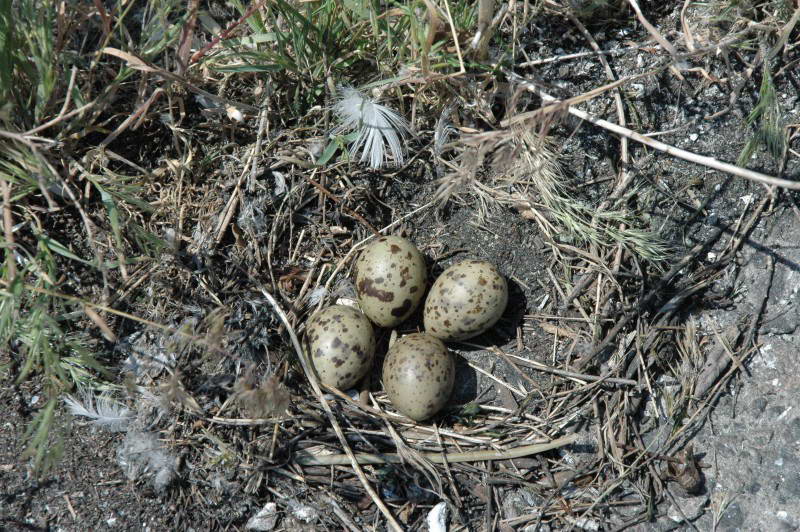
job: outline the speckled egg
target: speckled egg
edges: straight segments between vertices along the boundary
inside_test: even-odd
[[[424,324],[426,332],[445,341],[458,341],[468,339],[485,332],[497,322],[505,310],[508,300],[508,286],[506,281],[493,264],[478,260],[466,260],[449,267],[434,282],[425,303],[424,314]]]
[[[367,373],[371,366],[375,349],[375,338],[372,325],[365,315],[356,309],[342,305],[333,305],[312,316],[307,325],[306,340],[309,355],[322,383],[340,389],[345,389],[352,386]]]
[[[364,313],[376,324],[383,327],[393,327],[398,325],[410,316],[418,306],[424,294],[427,281],[427,272],[424,258],[417,248],[408,240],[397,236],[385,236],[377,239],[363,250],[356,264],[355,281],[359,305]]]
[[[446,346],[438,339],[424,333],[417,333],[402,337],[391,346],[384,362],[382,374],[383,385],[390,400],[397,410],[415,421],[421,421],[434,415],[445,405],[453,390],[455,371],[454,361]]]

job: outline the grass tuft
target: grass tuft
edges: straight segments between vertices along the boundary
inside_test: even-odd
[[[747,125],[756,129],[755,134],[748,141],[737,159],[737,164],[745,167],[758,148],[763,147],[776,160],[781,160],[785,152],[787,141],[787,134],[783,126],[781,108],[776,96],[776,92],[771,73],[765,62],[762,72],[762,80],[759,92],[759,98],[758,102],[746,119]]]
[[[114,121],[113,104],[134,70],[126,66],[115,70],[86,52],[86,48],[134,42],[125,18],[132,8],[121,3],[99,12],[101,31],[77,10],[73,13],[60,12],[57,2],[24,0],[0,4],[0,123],[0,185],[3,197],[3,264],[0,270],[0,343],[12,353],[9,377],[17,386],[33,378],[42,382],[46,398],[45,406],[32,416],[27,434],[27,455],[37,473],[43,474],[55,461],[58,434],[50,435],[60,395],[77,388],[93,390],[110,376],[102,361],[107,349],[98,339],[98,328],[109,331],[102,315],[85,310],[81,302],[108,301],[116,279],[127,277],[129,269],[159,249],[141,223],[154,209],[141,198],[144,169],[107,147],[126,148],[103,141],[109,123]],[[178,2],[156,2],[141,12],[142,21],[157,21],[138,32],[140,54],[154,59],[177,38],[175,25],[168,22]],[[71,300],[52,296],[57,293],[69,294]],[[125,131],[120,128],[110,140]]]

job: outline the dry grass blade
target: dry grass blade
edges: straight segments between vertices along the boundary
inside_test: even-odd
[[[578,363],[577,367],[580,369],[587,366],[598,354],[608,347],[627,323],[635,317],[661,294],[663,289],[672,281],[679,272],[698,257],[700,253],[714,243],[722,233],[722,229],[716,228],[706,240],[696,245],[671,267],[669,271],[657,282],[655,287],[650,290],[640,299],[635,310],[624,315],[600,343]]]
[[[625,77],[581,94],[564,100],[560,100],[551,96],[513,72],[506,71],[506,75],[525,86],[529,91],[538,93],[545,102],[549,102],[549,104],[533,111],[517,114],[512,117],[501,122],[502,128],[530,121],[534,123],[542,120],[547,116],[565,109],[574,114],[572,106],[589,100],[634,81],[657,74],[664,70],[666,65],[645,72]]]
[[[636,386],[639,384],[637,380],[605,376],[599,376],[563,370],[546,366],[538,362],[526,360],[521,357],[511,354],[507,354],[500,350],[493,348],[492,351],[508,359],[513,359],[514,363],[548,373],[571,379],[574,379],[582,383],[589,382],[605,382],[611,384],[617,384],[631,386]]]
[[[579,30],[584,37],[590,44],[593,50],[598,54],[597,57],[604,69],[607,79],[612,82],[616,81],[616,77],[607,59],[600,52],[602,51],[598,44],[583,24],[570,11],[569,18]],[[619,183],[623,183],[627,181],[627,166],[629,162],[629,156],[627,143],[627,139],[623,137],[620,148],[621,155],[620,159],[622,163],[620,171]],[[623,127],[627,125],[622,98],[619,90],[614,92],[614,97],[617,113],[618,124]]]
[[[165,92],[163,88],[157,88],[150,96],[147,100],[143,103],[124,121],[100,143],[99,147],[104,148],[111,144],[121,134],[130,127],[133,122],[137,120],[141,120],[147,113],[149,109]],[[132,129],[136,130],[136,125]]]
[[[637,18],[650,34],[673,58],[680,69],[686,68],[682,61],[680,59],[675,47],[667,40],[661,34],[644,16],[638,4],[637,0],[628,0],[635,13]]]
[[[222,32],[219,36],[215,36],[209,43],[192,55],[189,61],[189,65],[196,63],[221,41],[227,39],[235,29],[243,23],[260,9],[268,1],[264,0],[260,0],[249,7],[246,13],[244,13],[241,17]]]
[[[182,77],[160,68],[145,61],[133,54],[111,47],[107,47],[102,50],[102,53],[114,56],[127,62],[129,67],[146,72],[155,74],[165,79],[179,83],[190,90],[224,106],[232,106],[250,113],[257,114],[260,110],[256,107],[239,102],[233,102],[204,90],[191,83]]]
[[[794,11],[789,21],[781,28],[778,40],[768,53],[765,62],[769,60],[776,55],[786,46],[794,28],[800,20],[800,5],[794,10]]]
[[[111,342],[117,342],[117,337],[111,329],[106,321],[101,316],[88,306],[84,305],[84,312],[100,329],[102,333],[107,340]]]
[[[439,464],[452,463],[474,462],[492,460],[506,460],[520,458],[529,456],[566,446],[578,441],[579,437],[576,433],[545,443],[526,445],[511,449],[495,451],[493,450],[439,453],[421,453],[424,458],[431,462]],[[349,455],[326,455],[322,456],[300,455],[296,457],[296,461],[302,465],[347,465],[351,459]],[[401,463],[404,459],[398,454],[389,453],[377,455],[358,453],[354,455],[359,464],[372,464]]]
[[[3,220],[5,244],[13,251],[15,241],[13,231],[13,219],[11,195],[12,185],[5,179],[0,182],[0,188],[2,188],[3,204]],[[12,280],[16,277],[16,262],[12,252],[6,255],[6,266],[8,270],[8,278]]]

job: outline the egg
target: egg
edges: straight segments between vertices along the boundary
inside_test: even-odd
[[[444,341],[459,341],[474,337],[488,330],[497,322],[505,310],[508,300],[508,286],[506,281],[493,264],[478,260],[466,260],[447,268],[434,282],[425,303],[424,314],[424,325],[426,332]]]
[[[363,250],[356,264],[355,275],[358,302],[363,312],[376,324],[383,327],[393,327],[398,325],[410,316],[418,306],[424,294],[427,282],[427,271],[424,258],[417,248],[407,239],[396,236],[383,236],[376,240]]]
[[[403,414],[416,421],[422,421],[434,415],[445,405],[451,394],[454,386],[455,368],[453,358],[442,341],[428,334],[416,333],[404,336],[395,342],[389,349],[383,365],[382,378],[385,391],[395,408]]]
[[[312,316],[307,325],[306,340],[310,357],[322,383],[335,388],[344,389],[352,386],[369,371],[372,364],[375,347],[375,337],[371,323],[363,313],[354,308],[342,305],[332,305]]]

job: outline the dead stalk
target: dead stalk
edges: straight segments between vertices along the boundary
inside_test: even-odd
[[[768,185],[795,190],[800,190],[800,182],[778,178],[747,169],[706,156],[702,156],[652,139],[629,129],[596,117],[589,113],[570,106],[566,108],[570,114],[622,136],[636,141],[657,150],[693,163],[708,167],[756,182]],[[541,90],[535,85],[508,71],[508,75],[524,85],[530,91],[539,95],[544,101],[554,103],[560,101]]]
[[[545,443],[528,445],[508,450],[490,451],[472,451],[449,453],[421,453],[423,457],[429,461],[437,464],[467,462],[474,462],[490,460],[503,460],[514,459],[541,453],[572,444],[580,438],[576,433]],[[343,465],[350,463],[350,455],[324,455],[320,456],[302,455],[295,458],[298,464],[312,466]],[[394,453],[378,455],[360,453],[353,455],[359,464],[371,464],[402,463],[400,455]]]

